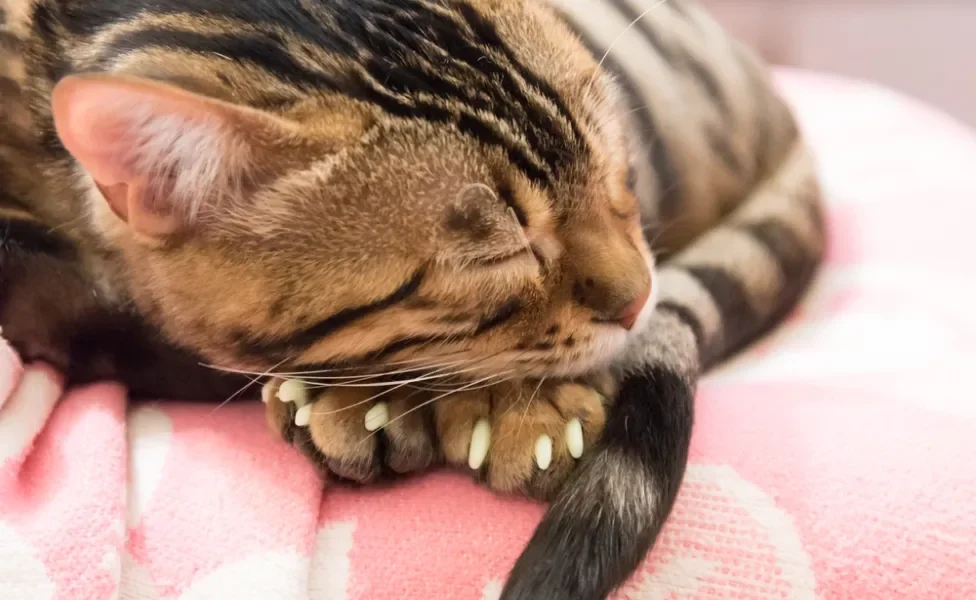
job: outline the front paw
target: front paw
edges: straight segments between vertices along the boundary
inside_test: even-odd
[[[262,391],[262,398],[266,404],[266,417],[272,430],[299,449],[319,467],[341,478],[360,483],[372,483],[386,473],[403,474],[424,470],[437,460],[432,411],[422,403],[426,400],[418,390],[369,387],[320,387],[297,380],[273,380],[266,383]]]
[[[613,386],[609,378],[583,383],[536,381],[508,382],[477,390],[457,393],[436,403],[434,407],[437,431],[442,451],[448,463],[464,468],[496,492],[529,496],[543,500],[550,500],[572,472],[586,448],[595,444],[604,427],[609,400],[613,395]]]

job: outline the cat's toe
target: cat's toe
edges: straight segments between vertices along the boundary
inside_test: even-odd
[[[417,394],[409,392],[392,392],[387,403],[386,413],[386,422],[382,425],[384,464],[395,473],[402,474],[425,470],[440,459],[435,442],[436,436],[432,409],[422,405],[423,399]]]
[[[294,425],[295,413],[298,407],[292,403],[282,401],[278,396],[278,391],[284,380],[272,378],[263,384],[261,394],[262,401],[265,405],[265,416],[268,424],[273,433],[288,443],[293,443],[296,429]]]
[[[519,493],[542,499],[550,499],[570,475],[587,446],[594,444],[605,423],[604,401],[601,395],[588,386],[566,383],[552,383],[532,386],[528,384],[495,402],[493,430],[494,439],[489,452],[486,481],[491,488],[502,492]]]
[[[606,399],[591,386],[572,383],[540,383],[495,385],[490,391],[474,392],[437,405],[438,432],[445,456],[449,463],[465,467],[492,489],[502,493],[522,494],[542,499],[550,499],[572,472],[587,447],[595,443],[604,426]]]
[[[324,389],[308,388],[298,380],[289,380],[265,392],[269,407],[267,411],[272,428],[282,433],[282,437],[303,451],[310,459],[338,477],[360,483],[371,483],[386,472],[401,474],[425,469],[435,461],[437,455],[433,439],[433,425],[430,411],[424,411],[409,393],[387,392],[378,395],[376,387],[331,387]]]
[[[273,433],[299,450],[321,471],[327,471],[327,459],[317,448],[311,438],[308,428],[303,426],[303,420],[309,413],[312,406],[309,402],[306,388],[290,383],[285,386],[284,394],[280,394],[280,388],[287,380],[272,378],[263,385],[261,397],[266,406],[265,411],[266,420]]]
[[[437,434],[441,452],[449,465],[465,465],[476,473],[480,473],[481,468],[486,461],[491,441],[491,395],[489,389],[481,389],[455,393],[437,402],[434,408]]]

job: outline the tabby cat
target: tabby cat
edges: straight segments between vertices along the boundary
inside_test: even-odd
[[[25,359],[52,361],[75,382],[118,376],[134,394],[212,399],[240,388],[241,378],[199,365],[203,362],[262,380],[272,429],[334,475],[359,482],[445,463],[466,469],[493,490],[553,500],[548,513],[511,573],[502,597],[508,600],[602,599],[631,574],[652,545],[674,502],[687,462],[696,382],[701,373],[773,326],[796,303],[818,266],[826,242],[818,182],[792,116],[754,54],[685,0],[0,0],[0,214],[4,228],[0,270],[0,326]],[[367,418],[380,413],[380,427],[370,434]]]

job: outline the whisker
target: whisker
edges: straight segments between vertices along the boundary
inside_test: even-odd
[[[664,4],[668,0],[660,0],[640,14],[628,24],[612,42],[598,63],[596,71],[588,83],[583,93],[587,94],[592,86],[595,82],[600,72],[600,69],[618,41],[638,22],[646,15],[654,9]]]
[[[453,393],[453,391],[457,389],[456,386],[448,386],[433,387],[417,386],[412,386],[419,390],[437,392],[444,392]],[[501,382],[489,382],[491,383],[482,384],[476,387],[469,389],[465,391],[472,391],[482,389],[493,386]]]
[[[466,361],[461,360],[434,366],[425,366],[413,367],[391,371],[382,371],[374,373],[352,376],[315,376],[307,377],[303,375],[296,377],[306,382],[317,382],[348,381],[348,383],[343,383],[342,386],[351,386],[350,384],[377,378],[420,371],[428,371],[431,369],[439,369],[459,365],[463,365]]]
[[[616,111],[597,123],[597,128],[601,129],[611,122],[641,111],[646,110],[649,106],[648,104],[644,104],[630,109],[623,112],[616,112]]]
[[[483,378],[449,392],[434,397],[410,409],[387,423],[384,428],[404,418],[408,415],[441,399],[460,392],[469,390],[476,385],[492,379],[504,377],[515,370],[489,376]],[[358,444],[361,444],[367,441],[377,434],[382,428],[371,433]],[[492,381],[487,387],[499,383],[505,379]]]
[[[408,380],[408,381],[396,383],[395,385],[356,403],[336,410],[321,412],[316,412],[310,413],[319,416],[325,416],[351,409],[372,401],[382,396],[404,387],[409,386],[417,380]],[[499,376],[496,373],[487,378]],[[337,386],[340,387],[353,387],[351,386]],[[478,381],[484,381],[485,378]],[[363,387],[370,387],[368,386],[360,386]]]
[[[540,390],[545,381],[545,377],[541,378],[539,383],[536,387],[525,406],[525,409],[522,414],[517,431],[521,433],[521,430],[528,412],[531,407],[532,402]]]
[[[299,376],[309,374],[350,371],[356,369],[362,369],[362,366],[346,366],[315,370],[295,371],[273,373],[274,376],[286,377],[291,376]],[[270,374],[265,372],[241,369],[230,367],[225,367],[208,363],[199,363],[201,366],[220,371],[237,374],[265,376]],[[402,364],[421,363],[428,359],[422,358],[415,358],[389,362],[383,366],[397,366]],[[284,360],[277,364],[279,366],[285,362]]]
[[[403,387],[409,385],[408,383],[404,383],[383,390],[363,400],[341,408],[329,411],[311,412],[310,415],[325,416],[335,414],[349,410],[370,402]]]
[[[511,351],[505,349],[485,356],[468,358],[452,363],[444,363],[444,366],[453,366],[459,364],[463,366],[468,366],[475,365],[489,361]],[[474,371],[478,371],[476,367],[461,369],[451,373],[446,373],[439,377],[430,379],[445,379]],[[533,351],[530,348],[519,352],[510,359],[509,363],[517,362],[526,354]],[[441,385],[440,387],[429,387],[433,391],[440,391],[453,388]],[[440,369],[431,372],[434,373],[444,370]],[[419,377],[415,382],[421,379]]]
[[[668,231],[673,228],[683,220],[688,220],[690,216],[682,216],[665,223],[658,222],[654,223],[648,223],[642,226],[642,231],[649,247],[654,254],[659,255],[668,253],[671,249],[665,246],[657,245],[661,237]],[[654,236],[648,239],[647,234],[653,231]]]
[[[312,413],[318,415],[326,415],[351,409],[406,386],[418,389],[445,393],[432,400],[436,400],[458,391],[488,387],[494,383],[479,385],[483,382],[516,373],[517,369],[492,374],[486,377],[467,383],[460,388],[450,387],[446,385],[429,387],[415,385],[418,383],[444,381],[478,370],[477,364],[493,359],[511,351],[507,349],[486,356],[466,358],[437,364],[431,364],[431,357],[408,359],[389,363],[383,366],[392,366],[405,364],[427,363],[420,366],[403,368],[392,371],[332,377],[309,375],[311,373],[322,373],[330,370],[282,372],[274,371],[289,359],[284,359],[265,371],[256,371],[226,367],[200,362],[202,366],[223,372],[248,376],[250,380],[236,392],[212,410],[214,412],[235,398],[265,377],[287,377],[291,374],[311,388],[340,387],[383,387],[387,388],[355,404],[332,411]],[[423,375],[402,381],[376,381],[380,378],[423,370]],[[525,350],[510,359],[510,363],[516,363],[530,350]],[[339,371],[363,367],[341,367],[334,370]],[[453,369],[459,366],[464,368]]]
[[[449,363],[436,364],[431,366],[431,373],[435,373],[442,372],[444,367],[460,365],[467,367],[492,360],[511,351],[506,349],[484,356],[467,358]],[[472,368],[466,368],[453,372],[444,374],[438,377],[433,377],[429,379],[445,379],[478,370],[474,367]],[[509,360],[509,363],[517,362],[526,354],[533,351],[529,349],[521,351]],[[430,388],[436,392],[438,388]],[[372,385],[382,385],[373,383]],[[418,377],[417,381],[421,380]],[[439,389],[446,389],[442,387]]]
[[[302,381],[312,388],[335,387],[353,388],[358,387],[377,387],[393,385],[398,385],[401,383],[408,383],[419,382],[434,379],[442,379],[477,370],[475,367],[445,373],[441,372],[449,367],[445,367],[440,371],[436,371],[432,373],[427,373],[421,376],[411,379],[399,381],[360,383],[351,382],[333,386],[326,382],[309,382],[302,378],[297,380]]]
[[[230,402],[235,398],[239,396],[245,391],[260,380],[260,379],[267,374],[257,374],[249,379],[251,380],[222,402],[217,405],[209,414],[212,415],[218,410]],[[269,369],[269,372],[276,368],[285,362],[288,359],[284,359]]]

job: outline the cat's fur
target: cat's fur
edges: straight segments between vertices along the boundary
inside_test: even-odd
[[[474,420],[488,418],[497,434],[487,463],[475,473],[494,489],[555,499],[501,594],[507,600],[593,600],[604,597],[637,568],[671,510],[687,463],[695,385],[701,373],[774,325],[797,301],[821,260],[825,234],[814,167],[789,113],[754,54],[730,38],[693,3],[609,0],[0,0],[0,218],[4,227],[0,271],[0,325],[25,358],[52,361],[76,381],[119,376],[137,394],[220,398],[238,383],[195,364],[200,359],[249,372],[286,371],[313,382],[313,371],[368,365],[383,374],[449,373],[453,391],[468,381],[484,382],[422,407],[437,392],[395,389],[386,397],[396,417],[382,434],[363,444],[362,415],[376,400],[354,386],[332,386],[317,393],[310,427],[294,426],[294,408],[271,399],[267,413],[274,428],[331,471],[365,482],[388,470],[408,473],[441,460],[463,465]],[[571,417],[583,420],[588,448],[578,462],[564,450],[563,428]],[[531,445],[543,433],[556,441],[551,469],[535,469]]]

